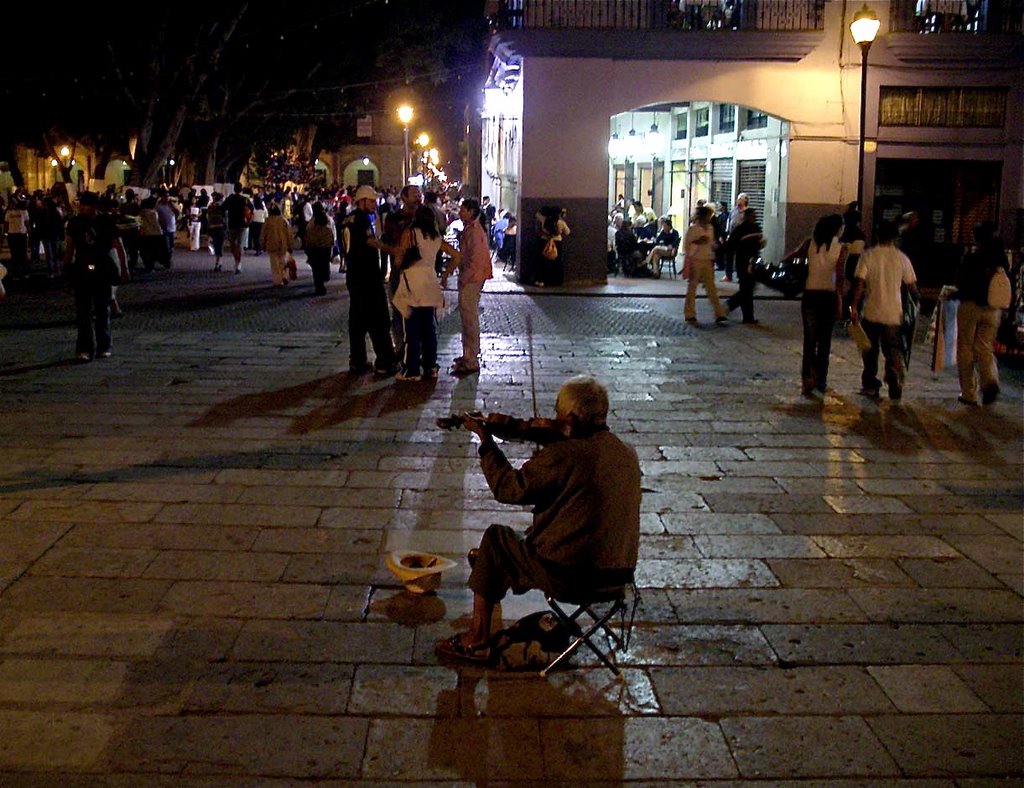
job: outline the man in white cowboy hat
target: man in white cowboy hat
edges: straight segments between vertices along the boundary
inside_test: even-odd
[[[381,245],[377,238],[373,219],[376,213],[377,193],[373,187],[364,184],[358,188],[354,196],[356,210],[342,222],[342,236],[347,260],[346,286],[350,295],[348,328],[350,343],[350,371],[359,374],[371,371],[366,352],[366,335],[369,334],[376,357],[372,370],[380,375],[393,375],[397,370],[396,357],[390,334],[389,308],[380,253]]]

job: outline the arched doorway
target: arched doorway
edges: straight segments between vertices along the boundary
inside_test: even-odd
[[[343,183],[347,186],[355,186],[368,185],[378,188],[380,184],[379,168],[369,157],[365,156],[347,163],[343,172]]]
[[[648,213],[669,217],[677,229],[684,230],[700,202],[713,204],[716,211],[732,209],[738,194],[747,194],[749,206],[755,209],[769,243],[764,254],[773,260],[784,254],[784,211],[779,209],[785,200],[788,177],[786,149],[789,138],[789,123],[760,109],[729,103],[696,100],[647,105],[610,117],[608,148],[609,163],[608,186],[609,204],[639,202]]]

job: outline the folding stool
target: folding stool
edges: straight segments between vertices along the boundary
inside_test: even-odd
[[[559,598],[548,594],[545,598],[554,615],[570,634],[570,645],[539,674],[545,677],[584,643],[615,676],[621,675],[616,660],[618,651],[628,651],[636,610],[640,600],[639,591],[631,578],[625,585],[591,589],[584,592],[559,594]],[[593,640],[596,634],[604,637],[605,651]],[[580,618],[585,614],[591,620],[585,630]],[[602,613],[594,608],[605,605],[609,607]],[[627,601],[628,591],[632,596],[632,604]],[[573,612],[567,612],[568,606],[575,606]]]

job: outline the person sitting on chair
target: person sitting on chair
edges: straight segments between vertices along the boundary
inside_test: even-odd
[[[660,221],[661,230],[656,239],[656,244],[651,250],[645,262],[652,272],[655,278],[660,278],[663,260],[673,260],[679,252],[680,236],[678,231],[674,230],[671,221],[668,217],[662,217]]]
[[[628,219],[624,219],[614,236],[614,242],[620,266],[623,274],[627,276],[632,276],[636,268],[642,260],[642,254],[638,248],[638,240],[632,229],[632,222]]]
[[[557,598],[562,594],[630,583],[638,555],[641,489],[641,474],[636,451],[610,432],[606,422],[609,406],[606,388],[593,377],[577,375],[564,383],[557,396],[555,426],[564,438],[544,446],[518,470],[514,469],[494,440],[484,419],[465,415],[464,426],[480,437],[481,468],[497,502],[533,506],[533,523],[522,535],[507,525],[489,525],[474,556],[471,550],[471,572],[468,583],[474,594],[472,617],[469,630],[436,643],[437,655],[462,661],[485,662],[490,658],[491,625],[494,609],[510,589],[517,595],[536,588]]]

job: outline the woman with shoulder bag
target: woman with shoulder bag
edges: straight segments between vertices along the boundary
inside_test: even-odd
[[[1000,390],[998,367],[993,350],[1003,307],[1008,306],[1005,300],[1002,304],[990,303],[991,285],[994,276],[1005,277],[1009,268],[1006,254],[993,222],[984,220],[973,227],[975,246],[964,258],[957,271],[955,281],[957,290],[952,298],[959,301],[957,312],[957,338],[956,355],[960,388],[959,402],[968,405],[976,405],[980,379],[981,404],[989,405],[996,401]]]
[[[460,252],[444,241],[438,230],[435,214],[429,206],[420,206],[416,211],[410,228],[413,243],[403,255],[397,287],[392,298],[393,305],[401,313],[404,320],[405,350],[402,369],[396,376],[396,380],[413,381],[436,378],[438,373],[437,354],[436,312],[444,307],[443,293],[437,279],[434,262],[439,251],[447,253],[457,262],[461,257]]]
[[[804,341],[801,372],[803,397],[811,397],[816,390],[821,396],[825,394],[834,324],[842,317],[843,301],[843,287],[847,249],[838,238],[843,229],[843,218],[837,213],[820,218],[816,224],[811,238],[806,240],[797,253],[803,252],[807,258],[807,279],[801,303]]]
[[[317,202],[312,205],[313,217],[306,227],[305,236],[305,248],[308,262],[312,270],[315,290],[315,295],[326,295],[326,289],[325,283],[330,279],[330,264],[332,251],[334,244],[334,235],[325,209],[322,203]]]
[[[262,247],[268,252],[273,281],[276,286],[286,286],[289,279],[288,266],[292,253],[292,231],[279,206],[273,203],[269,210],[269,214],[262,230],[261,241]]]

